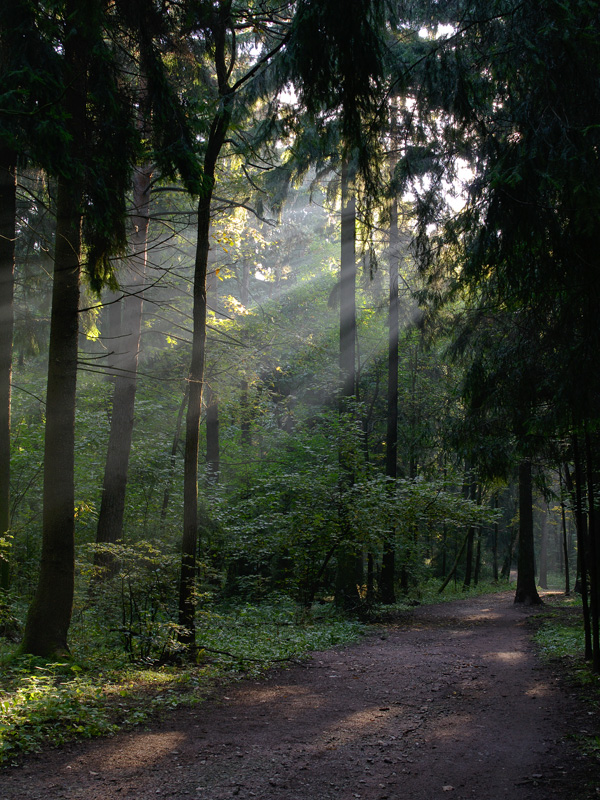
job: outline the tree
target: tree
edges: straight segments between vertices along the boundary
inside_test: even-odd
[[[57,58],[48,42],[43,39],[37,27],[34,13],[27,3],[18,0],[14,3],[5,4],[0,11],[0,94],[4,113],[0,125],[0,537],[4,542],[10,528],[10,468],[12,351],[14,318],[14,274],[15,264],[17,163],[25,164],[28,156],[40,156],[45,147],[56,143],[57,124],[51,106],[52,102],[57,96],[58,74]],[[6,553],[0,560],[0,589],[8,589],[10,580],[10,568]]]
[[[197,241],[193,285],[192,350],[188,380],[189,384],[189,395],[186,418],[184,469],[184,509],[181,570],[179,593],[179,622],[182,628],[181,640],[193,654],[195,647],[195,582],[198,527],[198,479],[199,431],[204,381],[207,305],[207,277],[210,241],[211,205],[218,161],[227,137],[239,95],[244,86],[268,65],[285,44],[285,8],[271,11],[270,6],[246,9],[243,14],[230,0],[220,0],[215,4],[206,4],[192,23],[192,32],[202,38],[216,78],[212,99],[213,111],[204,146],[203,167],[208,189],[199,200],[197,211]],[[266,36],[260,56],[244,73],[238,36],[241,30],[253,30],[264,17],[268,20]],[[235,78],[233,70],[242,70],[240,77]],[[235,18],[239,11],[240,19]]]
[[[13,151],[0,149],[0,454],[2,454],[0,462],[0,538],[5,538],[10,529],[10,410],[12,362],[14,269],[15,265],[16,173],[16,159]],[[0,589],[8,589],[10,584],[10,567],[7,554],[2,554],[0,558]]]
[[[58,182],[53,286],[46,409],[44,468],[44,504],[41,567],[36,592],[29,610],[22,646],[23,651],[45,656],[65,653],[72,606],[74,573],[74,430],[77,366],[79,287],[84,237],[87,248],[87,267],[91,286],[97,291],[113,280],[111,256],[122,253],[126,245],[125,227],[126,193],[130,183],[132,161],[139,141],[135,128],[130,100],[120,78],[119,62],[109,34],[116,19],[92,0],[83,3],[65,0],[55,34],[62,45],[60,53],[63,121],[62,153],[53,156],[52,166]],[[176,132],[178,148],[173,158],[197,188],[201,184],[199,171],[190,158],[183,130]],[[154,70],[148,90],[161,83],[161,76]],[[167,115],[163,115],[163,124],[157,127],[164,138]]]
[[[530,459],[524,458],[519,465],[519,524],[518,569],[515,603],[521,603],[525,605],[534,605],[542,602],[537,591],[535,576],[532,479],[532,468]]]
[[[138,361],[142,324],[143,288],[145,282],[147,253],[147,239],[149,220],[150,188],[152,167],[136,167],[133,177],[133,211],[131,217],[132,231],[129,238],[131,250],[126,293],[118,306],[122,313],[119,329],[119,335],[113,345],[118,354],[112,360],[115,367],[110,436],[109,440],[96,540],[100,544],[113,543],[122,538],[129,457],[133,430]],[[97,563],[106,561],[104,556]]]

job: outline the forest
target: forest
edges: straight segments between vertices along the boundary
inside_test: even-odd
[[[57,673],[76,698],[82,671],[145,670],[159,683],[222,657],[238,664],[281,659],[354,636],[359,626],[386,613],[454,593],[513,589],[516,604],[540,605],[540,588],[561,591],[580,606],[582,652],[594,673],[600,673],[600,422],[598,214],[600,199],[600,14],[593,0],[411,0],[303,0],[11,0],[0,5],[0,656],[7,669],[6,698],[25,678],[32,692],[54,686]],[[0,743],[1,757],[29,744],[17,733]],[[104,730],[91,701],[82,731]],[[238,641],[245,628],[271,632],[251,645]]]

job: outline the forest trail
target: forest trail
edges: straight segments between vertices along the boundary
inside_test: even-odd
[[[313,655],[306,665],[272,672],[265,680],[244,682],[225,689],[219,699],[174,713],[147,730],[134,730],[109,739],[79,744],[27,758],[23,766],[6,770],[0,776],[1,800],[125,800],[159,798],[182,800],[225,800],[236,797],[263,800],[504,800],[583,800],[594,793],[584,786],[593,767],[576,752],[569,733],[591,732],[591,719],[557,677],[540,663],[533,648],[527,618],[532,611],[514,606],[511,592],[416,609],[395,625],[382,626],[356,644]]]

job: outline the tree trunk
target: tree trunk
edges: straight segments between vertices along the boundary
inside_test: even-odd
[[[540,539],[540,553],[539,578],[538,582],[541,588],[547,590],[548,586],[547,573],[548,569],[548,511],[547,508],[542,511],[542,517]]]
[[[542,604],[541,599],[538,594],[535,581],[535,565],[534,550],[532,468],[530,459],[522,459],[519,465],[519,543],[517,588],[514,602],[526,605]]]
[[[561,494],[561,504],[562,539],[563,557],[563,563],[565,579],[565,595],[570,596],[570,576],[569,553],[569,548],[565,508],[564,494],[563,473],[562,469],[559,469],[559,478]]]
[[[11,430],[10,426],[11,404],[12,349],[14,316],[14,283],[16,220],[16,153],[2,148],[0,152],[0,537],[6,536],[10,529],[10,456]],[[10,585],[10,564],[7,554],[0,554],[0,590],[7,590]]]
[[[475,534],[475,526],[470,526],[468,530],[465,565],[465,574],[463,584],[463,590],[470,588],[473,574],[473,561]],[[477,489],[476,482],[471,479],[469,483],[465,486],[464,494],[467,499],[475,499]],[[467,469],[466,480],[469,480],[468,475],[468,466]]]
[[[249,384],[246,378],[243,378],[241,382],[240,413],[241,443],[243,448],[249,448],[251,444],[251,416],[248,392],[249,388]],[[243,307],[247,310],[249,303],[249,268],[247,263],[244,259],[241,266],[242,272],[240,286],[240,300]]]
[[[142,295],[147,263],[147,239],[149,220],[150,185],[152,170],[147,167],[136,169],[133,180],[133,192],[134,212],[132,218],[133,231],[130,237],[132,251],[128,282],[126,288],[127,293],[122,303],[121,336],[115,343],[115,349],[120,355],[112,361],[117,367],[115,373],[110,434],[104,476],[103,489],[96,536],[97,543],[113,543],[122,539],[128,469],[133,429],[138,359],[141,335],[143,299]],[[110,569],[113,561],[98,554],[94,562]]]
[[[356,396],[356,259],[355,248],[356,202],[353,182],[348,164],[345,160],[342,166],[341,191],[341,257],[340,280],[340,352],[339,357],[341,392],[343,399]]]
[[[492,550],[493,558],[493,579],[496,584],[499,580],[498,561],[498,537],[499,529],[498,522],[495,520],[493,528],[493,546]],[[497,491],[494,496],[494,508],[497,512],[499,499]]]
[[[450,581],[455,574],[455,573],[468,541],[469,534],[469,530],[467,530],[462,543],[460,549],[457,553],[452,567],[450,571],[444,580],[442,584],[438,590],[438,593],[442,593]]]
[[[592,668],[595,673],[600,673],[600,629],[599,624],[600,606],[599,575],[598,558],[600,550],[598,543],[598,532],[600,525],[600,520],[595,498],[598,476],[594,459],[594,453],[591,434],[586,430],[585,437],[587,485],[588,493],[588,532],[589,552],[588,569],[590,584],[591,631],[592,639]]]
[[[347,161],[343,162],[342,169],[341,192],[341,255],[340,278],[340,341],[339,345],[340,389],[340,414],[348,413],[347,400],[356,396],[356,264],[355,245],[356,203],[353,183]],[[340,546],[337,557],[336,602],[339,606],[349,610],[356,608],[360,602],[357,586],[362,585],[362,559],[350,542],[350,527],[344,519],[340,523],[347,532]],[[354,481],[353,469],[344,463],[340,452],[342,475],[339,480],[348,485],[352,485]]]
[[[475,566],[473,582],[475,587],[479,585],[478,584],[480,579],[481,565],[481,551],[482,529],[479,525],[476,532],[475,553]]]
[[[227,84],[228,69],[225,48],[225,28],[227,21],[223,19],[215,22],[215,63],[221,98],[219,110],[213,120],[208,138],[204,160],[204,173],[208,188],[198,202],[197,221],[197,240],[193,289],[193,319],[192,352],[189,376],[189,395],[186,419],[186,434],[184,458],[184,499],[182,551],[179,593],[179,622],[183,630],[178,638],[192,656],[195,651],[195,587],[198,522],[198,478],[199,432],[201,415],[206,348],[207,292],[207,277],[210,243],[210,211],[214,184],[216,164],[226,137],[231,117],[233,95]]]
[[[81,192],[61,178],[58,185],[56,238],[47,383],[44,470],[42,549],[40,573],[36,592],[28,612],[22,648],[24,652],[44,657],[60,656],[68,651],[67,636],[71,618],[74,584],[74,435],[76,396],[79,284],[81,241]]]
[[[188,397],[187,388],[186,386],[180,405],[177,417],[175,430],[173,438],[169,461],[169,470],[163,494],[163,499],[160,517],[160,527],[161,535],[165,530],[167,513],[170,499],[170,489],[176,462],[177,450],[179,446],[183,416],[186,408]]]
[[[565,464],[565,477],[568,490],[571,496],[575,512],[575,517],[577,544],[577,559],[582,601],[582,613],[584,629],[584,637],[585,659],[589,661],[592,657],[591,619],[589,606],[587,572],[587,537],[586,522],[583,505],[583,472],[580,453],[578,434],[573,434],[572,439],[575,480],[575,485],[568,469]]]
[[[397,475],[398,411],[399,334],[398,249],[399,245],[397,200],[394,199],[391,207],[389,253],[389,299],[388,322],[388,369],[387,402],[386,461],[386,475],[390,480],[391,489],[394,489]],[[385,604],[393,604],[395,600],[395,530],[391,530],[384,540],[380,586],[381,601]]]
[[[207,391],[206,416],[206,451],[207,475],[209,483],[214,484],[218,483],[220,468],[220,443],[219,432],[220,428],[218,396],[208,386]]]
[[[41,562],[36,592],[28,611],[21,651],[43,657],[53,657],[68,652],[67,636],[71,619],[74,589],[74,457],[78,338],[79,334],[78,313],[81,258],[83,185],[78,162],[85,146],[87,53],[86,48],[84,9],[73,0],[66,4],[65,16],[67,27],[64,38],[65,91],[63,108],[72,144],[75,177],[60,177],[58,182],[53,276],[46,399]]]

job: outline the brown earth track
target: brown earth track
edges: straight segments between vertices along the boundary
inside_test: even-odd
[[[238,797],[266,800],[479,800],[586,800],[596,795],[597,763],[578,754],[571,734],[592,733],[597,723],[561,679],[540,663],[533,646],[527,618],[533,611],[513,605],[513,594],[505,593],[416,609],[396,624],[380,627],[355,645],[314,654],[306,665],[271,672],[263,681],[247,681],[226,689],[217,700],[175,712],[147,730],[133,730],[108,739],[74,745],[28,758],[22,766],[0,772],[0,800],[125,800],[155,798],[182,800],[223,800]]]

